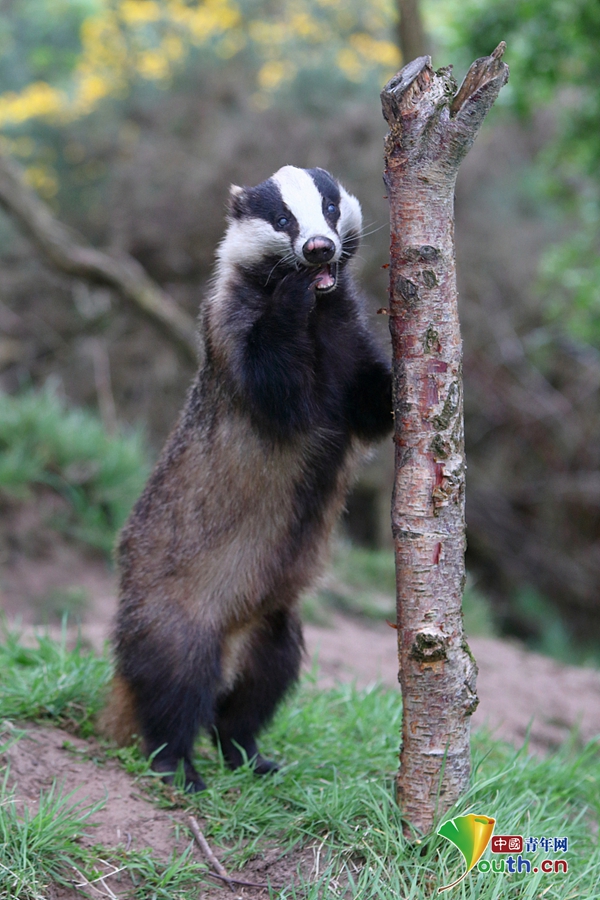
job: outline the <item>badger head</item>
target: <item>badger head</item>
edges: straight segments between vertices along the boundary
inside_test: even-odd
[[[335,290],[340,269],[357,250],[362,224],[361,208],[357,199],[351,195],[323,168],[303,169],[285,165],[270,178],[255,187],[231,187],[227,232],[217,254],[221,265],[248,268],[260,271],[266,280],[276,281],[293,269],[307,268],[314,271],[314,287],[319,294]]]

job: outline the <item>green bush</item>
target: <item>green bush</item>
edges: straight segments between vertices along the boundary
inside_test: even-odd
[[[40,392],[28,391],[16,396],[0,394],[0,497],[22,499],[31,498],[38,487],[44,486],[60,494],[67,502],[65,514],[58,517],[52,523],[57,529],[76,539],[110,554],[116,533],[123,523],[134,501],[141,491],[149,469],[148,457],[140,433],[110,436],[106,434],[98,417],[85,409],[70,409],[49,389]]]

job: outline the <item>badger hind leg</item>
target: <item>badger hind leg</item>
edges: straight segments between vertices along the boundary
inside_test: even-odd
[[[303,649],[303,641],[300,622],[295,612],[283,608],[264,616],[252,635],[250,646],[244,660],[243,668],[231,689],[217,701],[214,740],[219,742],[227,765],[233,769],[243,765],[246,757],[252,763],[255,774],[262,775],[278,769],[276,763],[263,757],[259,752],[256,741],[257,734],[271,719],[278,704],[290,687],[297,681]]]
[[[134,694],[126,681],[116,673],[110,685],[108,699],[98,718],[98,729],[101,735],[114,741],[120,748],[132,744],[137,737],[141,737],[141,729],[136,710],[136,702]]]
[[[182,622],[168,632],[168,628],[155,640],[138,637],[135,642],[126,638],[117,643],[118,676],[128,684],[135,703],[135,708],[146,755],[151,756],[153,770],[163,774],[165,783],[173,783],[178,768],[182,763],[185,779],[185,789],[191,793],[205,789],[206,785],[192,763],[194,741],[201,727],[210,729],[214,720],[215,697],[220,675],[219,656],[219,641],[214,634],[201,633],[188,622],[186,628]]]

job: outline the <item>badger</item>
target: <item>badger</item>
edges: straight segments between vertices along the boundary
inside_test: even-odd
[[[182,768],[187,791],[200,791],[206,786],[193,764],[194,741],[201,728],[209,732],[231,769],[248,762],[259,775],[278,767],[259,753],[256,738],[298,676],[304,644],[298,610],[300,596],[314,581],[326,557],[328,541],[361,458],[392,429],[390,364],[368,329],[363,302],[347,265],[358,248],[362,225],[360,203],[325,170],[285,166],[256,187],[231,187],[226,234],[218,249],[215,276],[199,317],[204,356],[178,421],[121,534],[117,549],[120,595],[113,640],[116,670],[103,720],[104,730],[123,745],[138,734],[155,770],[168,782]]]

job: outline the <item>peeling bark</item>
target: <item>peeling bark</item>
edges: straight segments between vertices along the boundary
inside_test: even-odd
[[[458,92],[449,67],[434,73],[430,57],[420,57],[403,68],[385,87],[380,98],[390,130],[385,143],[386,178],[391,212],[390,315],[393,350],[396,471],[392,510],[392,525],[396,551],[398,647],[403,707],[402,744],[397,789],[407,836],[430,833],[439,817],[468,789],[470,766],[469,721],[478,703],[475,686],[476,666],[463,634],[461,604],[464,585],[465,522],[464,517],[465,468],[462,381],[462,350],[457,305],[453,208],[454,188],[459,166],[473,142],[485,116],[508,77],[508,68],[501,60],[505,45],[501,43],[491,56],[474,62]]]

